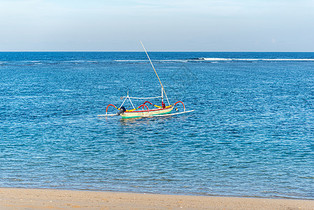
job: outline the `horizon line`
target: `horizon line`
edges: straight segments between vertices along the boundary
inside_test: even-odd
[[[0,50],[0,53],[9,52],[142,52],[144,51],[138,50],[4,50]],[[157,51],[159,50],[151,50],[148,52],[211,52],[215,53],[219,52],[220,53],[227,52],[242,53],[246,53],[250,52],[255,53],[314,53],[314,51],[207,51],[193,50],[189,51],[185,50],[181,51],[171,50],[167,51],[163,50]]]

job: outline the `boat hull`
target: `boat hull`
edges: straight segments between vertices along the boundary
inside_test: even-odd
[[[149,117],[159,115],[170,114],[174,107],[172,105],[171,107],[162,109],[147,110],[139,111],[127,111],[119,115],[124,119],[131,118]]]

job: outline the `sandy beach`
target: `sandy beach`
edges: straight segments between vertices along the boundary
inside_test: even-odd
[[[84,191],[59,190],[43,189],[28,189],[6,188],[0,188],[0,209],[234,209],[300,209],[314,209],[314,200],[276,199],[246,198],[226,197],[193,196],[173,195],[143,194],[131,193],[102,192]]]

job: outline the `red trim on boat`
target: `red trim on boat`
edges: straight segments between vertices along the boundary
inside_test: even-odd
[[[171,106],[172,107],[161,109],[154,109],[150,110],[148,109],[148,110],[134,111],[125,111],[129,113],[140,112],[145,112],[158,111],[170,109],[173,107]],[[145,105],[147,108],[149,108],[147,106]],[[142,106],[141,104],[140,108]]]
[[[150,111],[147,105],[145,103],[141,105],[138,107],[138,109],[142,107],[146,107],[148,112]]]
[[[151,102],[147,101],[146,101],[142,104],[150,103],[148,104],[153,105]]]
[[[111,104],[109,104],[106,108],[106,114],[107,112],[109,107],[112,106],[117,109],[117,107],[115,105]]]
[[[174,105],[174,106],[179,103],[180,103],[184,106],[183,107],[185,111],[185,106],[183,102],[181,101],[177,101]]]

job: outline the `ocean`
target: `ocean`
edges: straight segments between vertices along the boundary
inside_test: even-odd
[[[144,52],[0,52],[0,187],[37,188],[150,193],[167,194],[229,196],[280,198],[314,199],[314,115],[313,111],[314,99],[314,53],[239,53],[217,52],[153,52],[149,53],[169,98],[171,104],[180,101],[184,102],[187,110],[196,110],[191,113],[173,116],[124,120],[119,117],[100,117],[96,115],[105,114],[107,104],[119,106],[122,102],[122,96],[149,97],[160,95],[160,85],[148,61]],[[132,100],[135,106],[140,105],[144,100]],[[131,108],[131,103],[125,103],[126,108]],[[117,112],[111,107],[109,113]],[[155,98],[152,102],[161,104]],[[182,111],[182,106],[178,105],[178,109]]]

